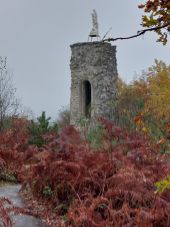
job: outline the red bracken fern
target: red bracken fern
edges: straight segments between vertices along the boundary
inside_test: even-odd
[[[170,191],[157,195],[155,183],[165,178],[170,172],[170,168],[169,161],[170,155],[159,152],[159,146],[152,144],[148,139],[138,132],[129,132],[114,125],[106,119],[100,118],[99,121],[104,126],[105,133],[102,139],[103,146],[97,151],[92,150],[88,142],[84,139],[82,139],[80,134],[73,126],[69,126],[60,132],[49,132],[42,136],[45,142],[43,147],[39,148],[32,145],[28,145],[28,136],[24,130],[19,131],[19,126],[16,131],[8,131],[6,135],[0,135],[0,154],[1,168],[5,168],[10,169],[16,172],[17,178],[30,188],[34,196],[41,204],[45,204],[48,211],[40,214],[47,219],[49,214],[53,209],[55,218],[61,216],[65,221],[63,226],[77,226],[91,227],[114,226],[118,227],[125,226],[157,227],[170,225]]]
[[[168,161],[169,155],[161,155],[158,148],[153,146],[148,140],[138,133],[129,133],[113,125],[105,119],[99,119],[104,126],[107,132],[105,140],[109,141],[116,140],[116,145],[109,147],[109,156],[105,149],[97,152],[91,151],[87,142],[81,139],[79,134],[72,126],[59,134],[47,134],[45,150],[49,154],[36,165],[32,166],[30,174],[27,180],[35,197],[51,206],[55,210],[58,215],[63,215],[66,219],[65,225],[72,226],[90,226],[94,227],[111,226],[168,226],[170,223],[170,193],[159,195],[155,194],[156,190],[154,182],[163,179],[170,171],[170,167]]]

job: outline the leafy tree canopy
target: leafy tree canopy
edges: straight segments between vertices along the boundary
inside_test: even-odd
[[[116,107],[117,114],[113,114],[118,118],[118,124],[127,128],[132,129],[136,127],[136,124],[140,130],[149,132],[150,135],[157,139],[163,137],[161,136],[170,138],[170,76],[170,66],[167,65],[162,61],[155,60],[155,64],[149,68],[146,72],[143,72],[141,76],[130,84],[128,85],[123,82],[119,79],[117,84],[118,88]]]
[[[126,37],[108,38],[107,39],[105,38],[107,34],[103,37],[102,41],[104,42],[106,41],[110,42],[120,40],[125,40],[135,38],[145,34],[146,32],[153,31],[157,33],[159,37],[157,41],[163,43],[165,46],[168,40],[168,36],[170,33],[170,1],[168,0],[147,0],[145,4],[142,4],[138,6],[140,8],[144,10],[145,14],[145,15],[142,16],[142,26],[147,29],[145,29],[137,31],[137,34]]]
[[[170,1],[168,0],[149,0],[144,4],[142,4],[137,7],[144,9],[146,15],[143,15],[142,20],[142,26],[148,28],[154,28],[154,30],[159,36],[158,41],[163,43],[165,45],[167,42],[168,38],[168,34],[170,34]]]

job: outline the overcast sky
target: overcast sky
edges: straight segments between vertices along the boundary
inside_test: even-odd
[[[14,84],[17,89],[17,95],[21,98],[24,105],[31,108],[37,117],[45,109],[47,114],[55,118],[59,109],[63,106],[69,105],[70,97],[70,71],[69,67],[70,59],[70,44],[78,42],[86,42],[91,28],[91,13],[93,9],[97,9],[100,33],[101,37],[112,27],[112,29],[109,35],[113,37],[131,35],[143,28],[140,26],[142,11],[136,7],[143,0],[0,0],[0,55],[8,57],[8,66],[13,73]],[[162,60],[170,65],[170,43],[164,47],[156,41],[157,36],[151,32],[142,37],[126,41],[115,42],[117,48],[118,73],[127,82],[131,81],[134,77],[135,73],[139,73],[153,64],[155,58]]]

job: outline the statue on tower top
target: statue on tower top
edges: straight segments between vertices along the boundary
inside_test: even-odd
[[[92,24],[93,26],[89,35],[90,38],[91,36],[91,40],[92,42],[92,38],[95,37],[99,38],[100,37],[99,34],[99,30],[98,26],[99,28],[97,18],[97,14],[96,10],[93,9],[93,11],[91,15],[92,15]]]

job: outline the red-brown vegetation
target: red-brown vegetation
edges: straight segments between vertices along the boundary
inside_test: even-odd
[[[105,119],[99,119],[100,123],[105,127],[105,134],[103,138],[101,149],[97,151],[92,150],[89,143],[83,139],[78,131],[72,126],[68,126],[60,132],[48,132],[43,136],[45,143],[42,148],[37,148],[36,146],[27,144],[29,137],[25,128],[16,126],[0,135],[1,147],[0,145],[1,171],[5,169],[16,175],[14,176],[32,191],[33,197],[41,204],[46,207],[46,211],[39,211],[39,216],[47,220],[49,217],[56,219],[60,217],[62,226],[86,226],[84,227],[121,226],[170,226],[170,192],[166,190],[163,194],[156,193],[156,189],[155,182],[159,181],[165,178],[170,172],[169,154],[161,154],[159,144],[154,145],[144,136],[137,132],[130,133],[115,126]],[[30,208],[36,210],[35,203],[32,204]],[[23,125],[28,123],[22,123]]]

